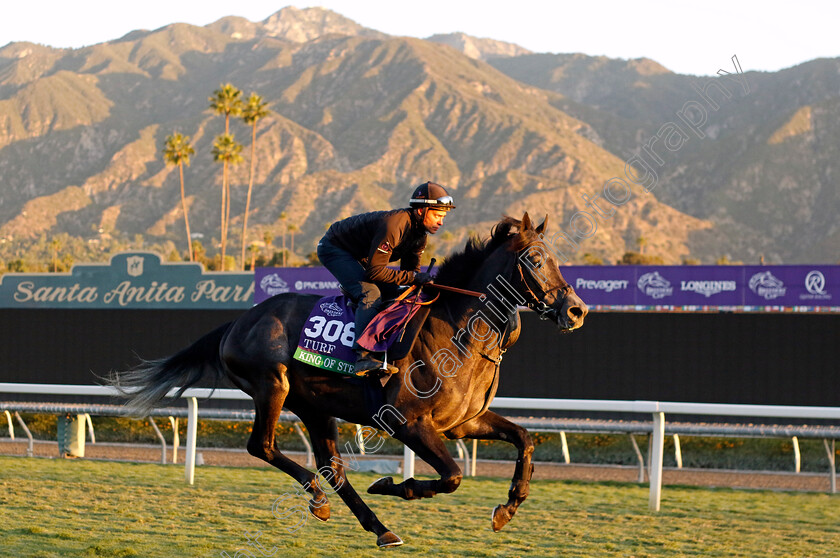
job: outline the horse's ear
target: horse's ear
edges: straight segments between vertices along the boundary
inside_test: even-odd
[[[533,228],[532,225],[531,220],[527,212],[525,212],[521,221],[520,230],[520,232],[525,232],[523,231],[529,230]]]
[[[548,219],[548,214],[546,214],[546,216],[544,220],[536,229],[536,233],[541,234],[543,234],[546,228]]]

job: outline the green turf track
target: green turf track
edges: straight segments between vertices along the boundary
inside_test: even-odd
[[[490,530],[490,509],[505,500],[509,481],[502,479],[465,479],[456,493],[410,503],[390,497],[366,495],[366,500],[383,522],[406,541],[403,547],[382,552],[375,547],[375,536],[364,531],[336,496],[332,496],[332,520],[323,524],[312,518],[296,532],[289,533],[293,520],[280,521],[271,512],[271,503],[292,487],[287,476],[269,469],[198,467],[195,486],[185,486],[183,466],[0,457],[0,511],[0,555],[7,557],[133,556],[152,557],[221,557],[224,550],[233,558],[246,543],[244,532],[262,532],[259,540],[275,557],[344,556],[382,556],[383,552],[405,556],[542,556],[546,557],[643,556],[720,556],[791,557],[840,555],[840,499],[828,495],[761,491],[716,490],[667,486],[663,492],[661,513],[648,512],[646,485],[541,481],[532,484],[531,495],[510,524],[498,534]],[[350,480],[362,492],[378,475],[351,473]]]

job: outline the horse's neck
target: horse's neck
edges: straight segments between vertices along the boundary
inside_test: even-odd
[[[494,344],[505,350],[517,340],[520,326],[517,308],[518,296],[512,289],[509,278],[514,265],[514,255],[499,247],[479,268],[467,285],[468,289],[486,294],[485,300],[469,296],[463,296],[450,303],[450,321],[456,336],[461,332],[466,332],[460,335],[469,345],[485,349],[494,345],[491,339],[475,339],[483,335],[481,329],[491,328],[499,338]]]

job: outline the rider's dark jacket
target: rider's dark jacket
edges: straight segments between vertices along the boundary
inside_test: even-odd
[[[323,238],[335,246],[348,252],[363,265],[366,271],[365,281],[406,285],[413,283],[415,273],[420,270],[420,257],[426,246],[427,232],[420,218],[414,210],[408,208],[388,211],[380,211],[361,214],[333,223]],[[387,263],[400,260],[400,271],[389,269]]]

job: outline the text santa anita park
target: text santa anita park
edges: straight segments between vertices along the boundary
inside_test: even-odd
[[[168,282],[153,281],[147,286],[134,286],[128,279],[103,294],[101,299],[104,304],[115,304],[121,306],[140,303],[178,303],[184,301],[187,296],[187,287],[182,285],[170,286]],[[58,302],[95,303],[99,301],[100,289],[96,286],[82,286],[78,283],[68,286],[35,286],[34,281],[23,281],[17,285],[14,300],[19,303],[34,302]],[[209,301],[216,302],[248,302],[253,295],[254,289],[252,282],[247,288],[241,285],[223,286],[217,285],[213,278],[196,282],[189,296],[191,302]]]

